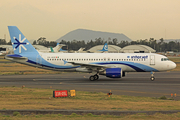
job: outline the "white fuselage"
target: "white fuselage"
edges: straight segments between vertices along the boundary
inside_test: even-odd
[[[72,69],[75,71],[86,71],[84,67],[71,64],[72,63],[67,63],[70,62],[72,62],[84,64],[93,64],[104,65],[108,67],[109,68],[122,68],[123,71],[128,72],[140,72],[159,71],[165,71],[170,70],[176,67],[176,64],[173,62],[167,59],[168,58],[162,55],[151,53],[40,53],[40,56],[36,58],[36,62],[40,62],[39,63],[40,66],[44,64],[43,62],[44,60],[51,64],[52,64],[58,67],[58,66],[62,66],[58,69],[61,70],[66,71]],[[67,62],[66,64],[64,61],[68,61]],[[56,69],[56,67],[53,68]]]

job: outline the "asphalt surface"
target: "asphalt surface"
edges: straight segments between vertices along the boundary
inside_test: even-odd
[[[158,97],[165,96],[169,99],[171,97],[171,93],[175,94],[176,92],[176,97],[174,96],[175,101],[176,100],[180,100],[180,72],[158,72],[154,74],[155,78],[156,78],[155,81],[151,81],[150,78],[150,74],[149,72],[145,73],[141,72],[139,73],[135,72],[137,73],[127,73],[125,77],[118,79],[114,79],[108,78],[104,76],[100,76],[100,79],[96,81],[89,81],[89,76],[92,74],[80,73],[65,73],[59,74],[37,75],[4,75],[0,76],[0,87],[7,86],[12,86],[21,87],[23,84],[25,87],[38,88],[42,88],[61,89],[70,90],[74,89],[78,91],[79,91],[102,92],[107,93],[111,90],[112,93],[118,95],[140,96],[151,97]]]
[[[101,114],[108,115],[118,115],[116,116],[123,115],[127,115],[141,113],[149,115],[152,115],[157,113],[166,114],[171,114],[180,112],[180,110],[163,111],[116,111],[108,110],[110,111],[104,110],[0,110],[0,113],[4,115],[13,115],[14,112],[18,112],[22,115],[26,115],[39,114],[56,114],[71,115],[73,113],[79,114],[80,115],[84,115],[90,113],[92,113],[94,115],[103,115]]]

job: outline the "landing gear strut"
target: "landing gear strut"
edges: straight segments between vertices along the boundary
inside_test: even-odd
[[[96,73],[95,75],[89,77],[90,82],[91,81],[94,81],[99,79],[99,77]]]
[[[155,72],[151,72],[151,76],[150,80],[153,81],[155,80],[154,73]]]

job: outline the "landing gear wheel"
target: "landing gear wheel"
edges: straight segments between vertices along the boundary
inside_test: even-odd
[[[152,82],[153,81],[155,80],[155,79],[154,75],[153,77],[150,78]]]
[[[94,81],[95,79],[95,77],[94,76],[90,76],[89,79],[90,81]]]
[[[99,77],[96,73],[96,75],[94,75],[94,79],[97,80],[99,79]]]
[[[155,80],[154,74],[153,70],[151,73],[151,77],[150,80],[153,81]]]

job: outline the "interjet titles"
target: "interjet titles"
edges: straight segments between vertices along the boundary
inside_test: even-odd
[[[131,56],[131,59],[147,59],[148,57],[148,55],[144,56],[140,56],[134,55],[136,56]]]

